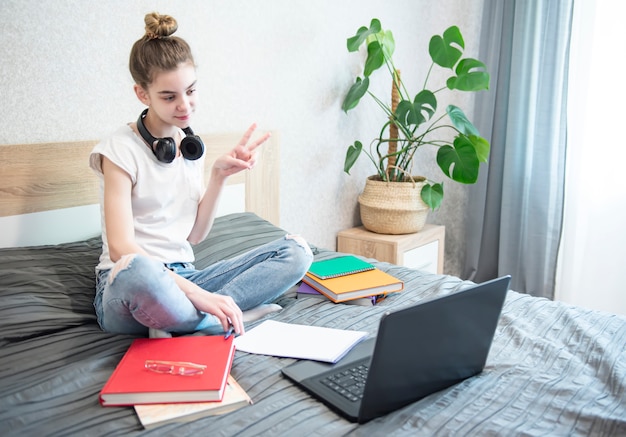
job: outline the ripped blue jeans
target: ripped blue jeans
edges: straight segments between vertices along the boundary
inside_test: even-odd
[[[298,236],[287,235],[282,238],[258,247],[236,257],[215,263],[202,270],[198,270],[190,263],[175,263],[166,265],[146,256],[133,255],[122,258],[111,270],[98,271],[94,304],[100,327],[106,332],[129,334],[146,334],[150,327],[170,332],[189,333],[200,331],[215,333],[223,331],[222,325],[216,317],[196,309],[170,275],[168,269],[193,282],[206,291],[231,296],[243,312],[262,304],[271,302],[280,296],[303,277],[313,260],[313,255],[306,241]]]

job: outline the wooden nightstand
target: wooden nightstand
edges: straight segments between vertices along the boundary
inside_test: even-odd
[[[424,228],[418,233],[399,235],[378,234],[365,230],[363,226],[352,228],[338,232],[337,248],[338,252],[350,253],[376,259],[382,261],[439,274],[443,274],[445,235],[445,226],[426,224]]]

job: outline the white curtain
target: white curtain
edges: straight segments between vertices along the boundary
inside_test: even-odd
[[[564,222],[557,269],[555,299],[593,309],[603,310],[626,315],[626,288],[624,281],[626,270],[626,145],[622,129],[626,123],[623,109],[626,99],[624,57],[626,53],[624,31],[626,20],[626,3],[619,0],[581,0],[574,2],[574,13],[569,72],[567,145]]]

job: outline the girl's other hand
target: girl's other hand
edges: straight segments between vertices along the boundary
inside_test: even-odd
[[[209,292],[198,288],[197,292],[187,294],[187,296],[195,307],[199,310],[213,315],[219,319],[225,332],[227,332],[232,325],[236,334],[240,335],[244,333],[243,315],[241,310],[232,298],[232,297]]]

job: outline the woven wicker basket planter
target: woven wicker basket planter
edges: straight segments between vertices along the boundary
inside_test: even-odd
[[[424,183],[424,177],[414,177],[415,182],[382,182],[378,175],[368,177],[363,193],[359,196],[360,212],[362,222],[365,228],[375,233],[388,234],[405,234],[418,232],[424,227],[429,209],[422,199],[420,194]]]

